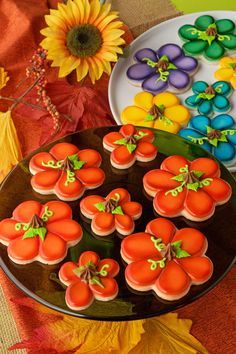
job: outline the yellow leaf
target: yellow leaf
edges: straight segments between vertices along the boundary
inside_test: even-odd
[[[0,182],[12,168],[15,165],[22,159],[22,156],[19,142],[14,124],[11,115],[11,110],[6,112],[0,112],[0,149],[1,153],[0,160]]]
[[[8,74],[4,69],[3,67],[0,67],[0,90],[4,87],[5,87],[9,79]]]
[[[146,333],[142,334],[141,340],[138,345],[133,348],[128,354],[195,354],[199,353],[203,354],[207,354],[208,352],[201,344],[198,340],[191,335],[190,332],[192,321],[187,319],[178,319],[178,315],[175,313],[170,313],[156,318],[145,320],[144,327],[145,332]]]

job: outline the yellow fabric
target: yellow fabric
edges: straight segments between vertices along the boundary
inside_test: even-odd
[[[3,67],[0,67],[0,90],[4,87],[5,87],[9,79],[7,72],[5,71]]]
[[[12,168],[16,164],[22,159],[22,156],[19,142],[14,124],[11,115],[11,110],[6,112],[0,112],[0,149],[1,153],[0,162],[0,183],[5,176]]]

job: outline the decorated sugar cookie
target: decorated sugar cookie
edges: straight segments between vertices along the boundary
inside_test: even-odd
[[[192,90],[194,94],[188,97],[185,101],[185,103],[189,108],[198,110],[199,114],[206,115],[210,115],[215,112],[225,113],[231,109],[231,104],[228,99],[232,92],[230,84],[224,81],[218,81],[211,85],[203,81],[197,81],[192,85]]]
[[[160,169],[151,170],[144,175],[143,182],[144,188],[148,195],[154,197],[153,206],[156,212],[162,216],[171,217],[176,217],[182,215],[190,220],[197,221],[203,221],[210,218],[215,213],[215,206],[226,203],[230,199],[232,192],[231,186],[227,182],[220,178],[220,167],[213,159],[201,157],[190,162],[184,157],[177,155],[173,155],[165,159],[162,163]]]
[[[141,217],[142,211],[142,207],[139,203],[131,201],[130,195],[126,189],[118,188],[113,190],[104,198],[101,196],[95,195],[91,195],[82,199],[80,203],[80,209],[82,214],[87,218],[92,219],[91,228],[93,232],[97,235],[102,236],[106,236],[111,234],[116,230],[122,235],[127,235],[133,232],[135,226],[134,221]]]
[[[130,235],[123,240],[121,244],[121,256],[128,264],[125,271],[125,275],[126,281],[131,288],[143,292],[153,290],[160,298],[171,301],[180,299],[189,292],[191,285],[197,285],[205,283],[212,276],[213,270],[213,265],[211,261],[205,254],[208,245],[206,237],[199,230],[192,228],[185,228],[178,230],[172,222],[163,218],[158,218],[151,221],[147,224],[146,231]]]
[[[9,258],[14,262],[18,264],[25,264],[37,261],[47,264],[54,264],[58,263],[65,258],[68,248],[77,244],[82,239],[82,228],[76,221],[72,220],[72,210],[66,203],[59,201],[50,201],[43,205],[36,201],[30,200],[22,203],[17,206],[13,212],[12,218],[3,219],[0,223],[0,243],[6,245]]]
[[[113,300],[117,295],[119,290],[117,282],[114,278],[119,272],[119,264],[114,260],[109,258],[100,260],[100,259],[97,253],[90,251],[86,251],[81,254],[77,263],[73,262],[67,262],[62,265],[59,272],[59,278],[61,282],[67,286],[65,298],[67,306],[73,310],[83,310],[89,307],[93,303],[94,299],[102,301],[106,301]]]
[[[223,57],[226,52],[236,49],[236,44],[235,25],[233,21],[229,19],[223,19],[215,20],[212,16],[208,15],[204,15],[196,18],[194,25],[188,24],[183,25],[179,30],[178,33],[181,39],[185,41],[183,48],[186,53],[195,56],[203,55],[204,58],[210,61],[215,61]]]
[[[136,125],[155,128],[173,133],[177,133],[181,127],[181,126],[186,124],[190,118],[190,114],[188,109],[180,104],[179,98],[175,95],[171,93],[167,92],[154,95],[148,92],[140,92],[134,96],[134,105],[126,107],[121,114],[121,120],[124,124],[128,123],[132,123]]]
[[[215,78],[218,80],[224,80],[230,83],[235,90],[236,88],[236,57],[225,57],[220,60],[219,65],[220,68],[215,72]]]
[[[152,143],[154,140],[154,135],[152,131],[148,129],[143,128],[139,129],[130,124],[122,126],[119,132],[111,132],[104,136],[103,141],[103,147],[107,150],[111,152],[110,159],[112,166],[118,169],[126,169],[130,167],[134,164],[136,160],[142,162],[148,162],[154,160],[157,154],[157,150],[156,146]]]
[[[187,128],[183,128],[179,133],[180,136],[194,143],[201,145],[205,149],[209,151],[217,158],[223,162],[227,165],[231,165],[235,162],[236,152],[236,129],[235,122],[232,116],[225,114],[221,114],[211,119],[202,115],[196,116],[191,119]]]
[[[156,51],[149,48],[143,48],[136,52],[134,56],[136,63],[130,66],[127,71],[127,76],[130,81],[135,84],[141,84],[143,90],[151,92],[156,94],[167,90],[171,92],[185,92],[189,87],[191,83],[190,76],[194,74],[198,67],[198,61],[194,58],[190,56],[186,56],[181,48],[177,44],[169,43],[162,46]]]
[[[40,152],[32,157],[29,164],[30,172],[34,175],[31,180],[31,185],[35,191],[41,194],[56,194],[59,199],[66,201],[72,201],[81,197],[84,193],[86,189],[93,189],[99,187],[103,182],[105,178],[105,174],[99,167],[102,160],[100,155],[96,150],[90,149],[79,150],[75,145],[65,142],[54,145],[49,152]]]

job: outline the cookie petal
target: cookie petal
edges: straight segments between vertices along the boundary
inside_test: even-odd
[[[151,75],[155,73],[156,69],[154,68],[153,68],[145,63],[137,63],[139,64],[135,64],[129,67],[126,74],[127,74],[128,79],[129,79],[137,81],[142,81],[144,80]]]
[[[127,148],[126,146],[120,146],[113,150],[110,157],[112,165],[117,168],[128,168],[132,166],[135,162],[136,158],[134,153],[130,153]]]
[[[225,181],[223,179],[217,178],[213,178],[209,186],[204,186],[202,189],[218,204],[224,204],[230,197],[232,193],[232,189],[230,185]]]
[[[61,175],[61,171],[57,170],[47,170],[49,171],[45,171],[39,172],[32,177],[31,182],[33,189],[40,193],[45,194],[51,194],[54,188],[54,187]]]
[[[175,174],[173,175],[178,175],[180,172],[180,168],[182,167],[189,166],[189,161],[183,157],[179,155],[174,155],[167,158],[162,162],[161,167],[162,170],[169,171],[169,172]]]
[[[49,223],[64,219],[71,219],[72,217],[72,211],[69,205],[63,202],[54,200],[56,201],[50,201],[45,204],[42,209],[40,217],[41,216],[45,213],[45,209],[47,209],[53,213],[53,215],[49,217],[48,216],[47,225],[49,224]]]
[[[78,281],[71,283],[67,289],[66,290],[66,298],[65,296],[67,306],[74,310],[81,310],[85,309],[91,305],[94,299],[94,298],[93,294],[88,285],[84,282],[80,280],[76,280]]]
[[[97,253],[96,253],[92,251],[85,251],[80,255],[79,262],[79,266],[83,266],[86,265],[91,262],[96,266],[99,264],[100,259]]]
[[[97,206],[96,208],[95,204],[105,202],[105,198],[102,197],[97,195],[92,195],[82,199],[82,200],[80,203],[80,209],[83,215],[84,215],[89,218],[92,218],[98,211]]]
[[[224,112],[228,110],[231,105],[228,99],[225,97],[221,95],[217,95],[213,100],[213,104],[214,108],[217,112]]]
[[[157,61],[157,57],[155,51],[149,48],[144,48],[142,49],[141,49],[135,53],[134,58],[139,62],[146,62],[144,61],[143,60],[143,59],[147,58],[155,62]]]
[[[168,43],[160,47],[157,52],[159,58],[160,58],[165,55],[168,57],[169,61],[173,61],[179,57],[183,54],[183,52],[180,46],[177,45],[172,43]]]
[[[225,50],[221,42],[215,40],[211,43],[212,44],[207,47],[206,48],[204,52],[204,57],[210,60],[217,60],[223,56],[225,51]]]
[[[177,216],[181,213],[184,208],[184,204],[186,196],[186,189],[185,189],[180,194],[179,192],[177,196],[172,196],[171,193],[165,194],[168,193],[164,191],[162,192],[158,192],[155,197],[153,201],[153,205],[156,212],[161,215],[164,216],[169,217],[173,217]]]
[[[55,165],[57,161],[50,153],[46,152],[40,152],[32,157],[30,161],[29,166],[30,171],[32,174],[36,174],[38,172],[46,170],[52,170],[52,168],[44,166],[45,163],[46,165],[49,161],[53,161]]]
[[[182,56],[173,61],[174,65],[178,67],[178,69],[179,69],[188,73],[191,74],[196,70],[198,66],[198,62],[197,59],[194,58],[189,56]]]
[[[122,204],[122,209],[124,213],[124,214],[128,215],[134,219],[136,220],[137,219],[141,216],[142,212],[142,206],[141,204],[137,202],[130,201]]]
[[[178,33],[181,38],[185,40],[197,40],[198,38],[198,32],[197,34],[195,26],[187,24],[180,27]]]
[[[96,300],[108,301],[113,299],[117,296],[119,289],[117,283],[113,278],[105,277],[100,277],[100,280],[103,286],[103,287],[99,285],[93,284],[89,284],[90,289],[92,292]]]
[[[163,243],[167,245],[172,239],[175,234],[176,230],[177,230],[174,224],[170,221],[166,219],[162,218],[158,218],[149,222],[146,227],[146,232],[157,237],[157,238],[161,238]]]
[[[234,50],[236,47],[236,35],[232,34],[227,34],[227,37],[223,40],[221,42],[225,48],[232,50]]]
[[[212,120],[208,117],[203,115],[198,115],[196,116],[195,116],[190,120],[189,127],[193,128],[198,131],[205,135],[206,133],[207,135],[207,126],[211,126],[213,119]]]
[[[184,270],[174,261],[170,261],[162,271],[155,284],[154,290],[155,290],[158,296],[167,300],[176,300],[186,295],[189,290],[191,284],[191,280]]]
[[[215,23],[215,21],[213,17],[209,15],[203,15],[199,17],[195,20],[195,23],[194,23],[197,28],[203,31],[205,31],[211,24]]]
[[[103,139],[103,145],[107,150],[111,151],[119,145],[115,144],[115,141],[119,140],[123,138],[123,135],[121,133],[117,132],[112,132],[107,134],[106,134]]]
[[[177,105],[165,109],[164,114],[165,116],[175,122],[180,123],[178,124],[183,125],[187,124],[190,118],[190,114],[189,110],[185,107],[181,105]]]
[[[213,148],[213,153],[215,157],[223,162],[227,162],[226,163],[234,159],[234,158],[236,154],[235,145],[234,147],[231,143],[223,142],[218,142],[218,146]],[[235,135],[236,137],[236,134]]]
[[[140,141],[135,151],[135,154],[138,161],[142,161],[142,162],[154,160],[157,154],[157,147],[155,146],[151,143],[144,141]]]
[[[59,271],[59,278],[62,283],[66,285],[68,285],[78,280],[78,276],[76,275],[74,271],[78,266],[79,265],[74,262],[65,262],[61,267]]]
[[[24,239],[21,237],[15,239],[11,242],[10,243],[7,250],[9,256],[15,263],[24,264],[32,262],[34,258],[38,256],[39,248],[39,238],[37,237]]]
[[[227,34],[235,29],[235,25],[233,21],[229,19],[221,19],[216,21],[217,32],[220,34]]]
[[[155,267],[157,268],[153,270],[151,268],[151,262],[150,262],[146,259],[145,259],[128,264],[128,265],[125,270],[125,277],[128,284],[133,288],[137,290],[143,291],[147,291],[151,289],[154,284],[156,280],[159,276],[162,270],[159,266]],[[152,260],[156,261],[161,259],[162,258],[153,257]]]
[[[200,157],[200,158],[193,160],[190,165],[190,170],[192,171],[194,170],[204,172],[202,179],[210,177],[219,177],[220,175],[220,169],[218,163],[212,159],[208,158]]]
[[[10,241],[11,241],[23,235],[26,232],[22,229],[18,230],[16,228],[17,221],[9,218],[5,219],[3,219],[0,223],[0,242],[6,245],[8,245]]]
[[[115,215],[115,223],[116,229],[119,233],[123,235],[127,235],[131,234],[134,230],[134,222],[132,218],[128,215]]]
[[[202,54],[205,49],[207,46],[207,42],[203,40],[199,39],[199,40],[190,41],[183,44],[183,48],[185,52],[191,55],[195,56]]]
[[[113,190],[107,195],[106,199],[114,198],[116,199],[118,193],[119,195],[119,204],[122,205],[127,202],[130,201],[131,198],[129,193],[126,189],[122,188],[117,188]]]
[[[145,110],[139,107],[135,106],[128,106],[122,111],[121,115],[121,119],[124,124],[131,123],[137,125],[149,126],[153,126],[153,122],[146,121],[146,118],[148,114]],[[147,125],[143,125],[146,124],[147,122]]]
[[[75,154],[80,150],[74,145],[69,143],[63,142],[55,145],[50,149],[50,153],[55,159],[59,160],[63,160],[68,156],[70,156]]]
[[[180,102],[179,98],[175,95],[172,93],[168,92],[164,92],[159,94],[153,97],[153,103],[158,106],[160,105],[164,105],[165,107],[166,108],[178,105]]]
[[[155,169],[157,170],[152,170],[148,172],[144,175],[143,181],[144,187],[147,193],[152,196],[155,196],[156,193],[161,190],[167,190],[175,188],[179,186],[179,182],[176,181],[172,179],[174,176],[173,174],[167,171],[159,169]]]
[[[103,170],[98,167],[87,167],[89,168],[77,170],[76,172],[76,176],[79,181],[88,189],[93,189],[99,187],[104,182],[105,178],[105,174]]]
[[[85,188],[83,184],[77,179],[75,178],[74,182],[69,182],[68,184],[66,183],[67,179],[67,175],[66,172],[62,172],[61,176],[55,186],[54,191],[55,193],[58,197],[59,198],[63,200],[74,200],[79,198],[83,195]],[[78,171],[76,171],[77,175]]]
[[[97,212],[99,213],[95,214],[92,220],[91,227],[94,233],[100,236],[106,236],[114,232],[115,230],[115,218],[113,214],[105,212]]]
[[[136,233],[128,236],[124,239],[122,240],[121,245],[121,254],[123,259],[128,263],[151,258],[156,257],[161,258],[161,254],[159,252],[155,247],[154,243],[151,239],[152,236],[150,234],[143,232],[139,232],[141,233]]]
[[[233,128],[234,124],[235,124],[234,120],[232,116],[227,114],[221,114],[215,117],[211,120],[212,124],[211,125],[213,129],[216,129],[221,130]]]
[[[195,284],[201,284],[207,281],[211,276],[213,272],[213,265],[211,261],[208,257],[185,257],[187,258],[182,258],[177,260],[178,264],[182,267],[191,279],[194,285]]]
[[[83,168],[94,167],[99,167],[101,164],[102,160],[101,156],[96,150],[90,149],[83,149],[85,150],[80,150],[78,153],[79,160],[86,162],[84,166],[83,164]]]
[[[180,91],[185,90],[187,89],[190,83],[190,78],[188,74],[181,70],[175,69],[177,70],[170,70],[169,77],[169,85]]]
[[[198,108],[198,110],[199,114],[206,115],[210,115],[212,113],[213,109],[212,101],[204,100],[203,101],[199,103]]]
[[[201,221],[205,220],[209,218],[213,215],[215,208],[214,204],[215,205],[214,201],[203,189],[199,189],[197,192],[190,190],[188,191],[185,202],[185,207],[186,211],[188,214],[186,217],[190,219],[190,220]]]
[[[177,231],[172,240],[172,243],[178,241],[182,240],[181,247],[182,249],[186,251],[191,255],[198,256],[202,255],[206,252],[207,248],[207,240],[204,235],[203,233],[196,229],[192,228],[182,228],[184,229],[177,230]]]
[[[47,229],[48,231],[57,235],[61,237],[64,241],[75,244],[75,240],[77,244],[81,240],[83,233],[82,229],[80,225],[80,224],[73,220],[68,219],[66,220],[59,220],[51,223],[47,225]]]
[[[33,215],[35,214],[39,216],[42,208],[42,206],[39,202],[31,200],[23,202],[20,204],[14,209],[13,214],[12,213],[14,219],[20,222],[26,223],[30,221]]]
[[[106,258],[108,259],[103,259],[98,263],[97,268],[98,272],[100,272],[102,268],[106,265],[108,265],[108,267],[105,267],[105,270],[107,273],[106,277],[114,277],[119,273],[120,267],[117,261],[113,260],[114,259]]]
[[[162,92],[166,90],[168,86],[168,81],[163,81],[158,78],[160,78],[160,74],[155,74],[150,77],[144,80],[142,84],[142,86],[143,90],[154,93],[157,93],[155,94]]]
[[[60,262],[61,260],[65,258],[67,251],[67,245],[65,241],[60,237],[57,235],[50,232],[48,232],[43,242],[40,242],[39,252],[39,256],[42,258],[42,262],[48,264],[54,264]]]
[[[143,109],[144,111],[148,112],[149,110],[152,106],[154,102],[152,100],[156,98],[150,93],[146,92],[140,92],[134,96],[134,105],[138,107]]]

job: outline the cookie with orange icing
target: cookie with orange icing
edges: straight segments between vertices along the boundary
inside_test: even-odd
[[[72,210],[66,203],[59,201],[50,201],[43,205],[36,201],[30,200],[19,204],[14,210],[11,218],[3,219],[0,223],[0,243],[6,245],[9,258],[14,262],[18,264],[25,264],[37,261],[47,264],[54,264],[58,263],[65,258],[68,248],[76,245],[81,240],[83,232],[80,224],[72,219]]]
[[[197,221],[202,221],[208,219],[214,214],[216,206],[226,203],[230,199],[232,192],[232,188],[227,182],[220,178],[220,169],[218,164],[215,160],[208,158],[198,158],[192,161],[188,161],[184,156],[175,155],[167,158],[163,161],[159,169],[151,170],[144,175],[143,182],[144,188],[148,195],[154,197],[153,204],[155,211],[162,216],[171,217],[176,217],[182,215],[190,220]]]
[[[157,147],[153,144],[154,138],[155,140],[154,134],[151,130],[144,128],[137,128],[131,124],[123,125],[119,131],[119,132],[116,131],[106,134],[103,139],[103,147],[107,150],[111,152],[110,159],[112,166],[118,169],[126,169],[130,167],[134,164],[136,160],[142,162],[148,162],[154,160],[157,154]]]
[[[126,237],[121,244],[121,255],[124,260],[128,264],[125,270],[125,276],[127,284],[133,289],[142,292],[152,290],[161,298],[170,301],[177,300],[183,297],[189,292],[191,285],[197,285],[202,284],[209,280],[213,272],[213,265],[210,259],[204,255],[208,246],[206,237],[199,230],[192,228],[184,228],[178,230],[172,222],[163,218],[158,218],[151,221],[147,224],[145,232],[140,232]]]
[[[120,266],[115,260],[108,258],[100,260],[99,256],[97,253],[90,251],[86,251],[81,254],[77,263],[73,262],[67,262],[62,265],[59,272],[59,278],[61,282],[67,286],[65,297],[67,306],[73,310],[83,310],[89,307],[93,303],[94,299],[101,301],[108,301],[114,299],[117,295],[119,290],[117,282],[114,278],[119,272]]]
[[[102,160],[101,155],[96,150],[90,149],[79,150],[75,145],[65,142],[54,145],[49,152],[41,152],[35,155],[31,158],[29,166],[30,172],[34,175],[31,180],[31,185],[35,191],[41,194],[56,194],[59,199],[66,201],[72,201],[81,197],[84,193],[86,189],[93,189],[99,187],[104,182],[105,176],[104,172],[100,167]]]
[[[233,88],[236,89],[236,57],[223,57],[219,62],[219,68],[215,73],[215,77],[217,80],[221,80],[225,81],[230,82]]]
[[[129,193],[126,189],[122,188],[118,188],[111,191],[105,198],[101,196],[97,195],[91,195],[82,199],[80,203],[80,209],[82,214],[87,218],[92,219],[91,226],[92,231],[97,235],[102,236],[108,236],[116,230],[122,235],[127,235],[133,232],[135,225],[134,221],[141,217],[142,212],[142,208],[141,204],[136,202],[132,201]]]
[[[134,96],[133,105],[125,107],[121,114],[121,119],[122,123],[126,124],[128,123],[140,126],[155,128],[173,133],[177,133],[181,127],[187,124],[190,118],[190,113],[188,109],[184,106],[180,104],[180,100],[175,94],[168,92],[161,93],[156,95],[154,95],[148,92],[140,92]]]

